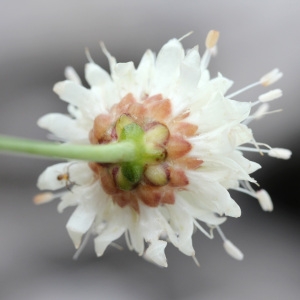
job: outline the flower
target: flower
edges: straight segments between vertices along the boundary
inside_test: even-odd
[[[272,71],[253,84],[230,95],[225,95],[234,82],[220,75],[212,79],[207,68],[211,57],[216,51],[216,45],[219,35],[218,31],[210,31],[206,40],[206,50],[201,60],[197,46],[185,52],[180,39],[172,39],[163,46],[157,56],[150,50],[146,51],[136,69],[133,62],[117,63],[102,43],[102,50],[109,60],[111,75],[95,63],[88,54],[89,61],[85,68],[85,77],[91,88],[86,88],[73,68],[67,67],[65,74],[68,80],[57,83],[53,88],[62,100],[68,103],[68,115],[57,113],[48,114],[39,119],[38,125],[49,131],[65,144],[116,144],[128,139],[136,145],[137,153],[133,161],[104,163],[96,162],[69,161],[48,167],[40,176],[37,184],[39,189],[49,191],[38,195],[34,199],[37,204],[48,202],[56,198],[61,198],[58,208],[59,213],[69,206],[77,206],[66,226],[69,234],[79,254],[89,236],[93,233],[96,255],[101,256],[109,245],[124,235],[129,248],[145,258],[163,267],[167,266],[165,247],[169,241],[183,253],[196,259],[192,239],[195,227],[212,239],[212,231],[216,228],[223,240],[225,250],[240,261],[244,255],[226,238],[219,225],[226,221],[226,217],[239,217],[241,213],[240,207],[231,197],[228,190],[237,190],[248,194],[261,201],[261,193],[257,193],[250,184],[257,182],[249,175],[258,169],[260,165],[243,157],[243,151],[267,152],[273,156],[280,152],[279,158],[289,158],[288,149],[277,151],[266,145],[256,142],[248,125],[253,119],[257,119],[270,112],[264,102],[280,97],[282,93],[279,89],[262,96],[255,102],[239,102],[232,98],[251,87],[258,85],[268,86],[282,76],[278,69]],[[263,103],[258,112],[251,114],[251,107]],[[272,205],[270,196],[267,211]],[[248,143],[253,147],[241,146]]]

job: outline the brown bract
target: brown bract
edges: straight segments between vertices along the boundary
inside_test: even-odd
[[[139,182],[131,186],[129,190],[122,189],[118,183],[118,175],[120,171],[120,165],[116,164],[111,164],[89,163],[90,167],[104,190],[107,194],[111,196],[113,201],[121,207],[124,207],[128,205],[138,212],[139,210],[139,202],[141,201],[148,206],[153,207],[164,204],[174,204],[175,200],[175,192],[186,188],[189,183],[188,177],[186,176],[185,171],[199,168],[203,162],[201,159],[188,156],[192,146],[187,138],[196,135],[198,130],[197,126],[186,121],[186,118],[190,115],[187,111],[175,117],[172,116],[172,108],[171,101],[165,98],[160,94],[149,97],[145,97],[142,102],[138,102],[130,92],[117,104],[113,106],[108,114],[101,114],[96,117],[94,121],[94,125],[90,132],[89,137],[91,144],[104,144],[118,141],[120,128],[128,123],[133,122],[140,126],[144,132],[145,145],[150,148],[165,153],[164,158],[146,162],[143,166],[143,174]]]

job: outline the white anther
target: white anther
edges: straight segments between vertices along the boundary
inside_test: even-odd
[[[281,159],[285,159],[284,160],[290,159],[292,153],[289,149],[281,148],[272,148],[268,153],[269,156]]]
[[[273,69],[273,70],[262,77],[261,76],[260,83],[264,86],[268,86],[274,83],[279,80],[282,76],[283,75],[282,72],[280,72],[278,68]]]
[[[282,90],[280,89],[276,89],[272,90],[266,93],[260,95],[259,97],[259,101],[263,102],[267,102],[272,101],[276,99],[281,97],[282,95]]]
[[[255,193],[259,203],[261,207],[264,211],[273,211],[273,204],[270,196],[266,190],[262,189]]]
[[[224,248],[228,254],[237,260],[243,260],[244,256],[242,252],[229,240],[225,240],[223,244]]]

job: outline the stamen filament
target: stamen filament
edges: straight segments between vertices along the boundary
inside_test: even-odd
[[[136,147],[133,142],[125,141],[102,145],[81,145],[61,144],[32,140],[22,139],[0,135],[0,151],[5,151],[16,152],[33,155],[56,158],[67,159],[73,159],[87,161],[91,161],[108,163],[117,162],[124,162],[133,161],[136,156]]]
[[[253,83],[237,91],[230,94],[231,95],[226,95],[226,98],[232,98],[250,89],[259,85],[260,85],[260,82],[257,82]]]

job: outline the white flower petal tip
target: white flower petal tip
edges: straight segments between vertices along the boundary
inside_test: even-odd
[[[262,102],[267,102],[272,101],[281,97],[282,97],[282,93],[283,94],[281,89],[274,89],[276,90],[272,90],[259,96],[259,101]]]
[[[264,211],[269,211],[269,212],[273,211],[273,205],[272,200],[270,196],[267,192],[266,190],[262,189],[256,192],[256,196],[261,207]]]
[[[244,256],[242,252],[229,240],[225,240],[223,244],[225,251],[232,257],[237,260],[243,260]]]
[[[274,83],[280,79],[283,75],[283,73],[279,71],[280,70],[276,68],[274,69],[262,77],[261,76],[260,83],[264,86],[268,86]]]
[[[69,80],[74,82],[80,85],[82,84],[81,80],[78,74],[72,66],[69,66],[65,68],[65,70],[64,74],[67,80]]]
[[[50,202],[55,198],[53,193],[47,192],[43,193],[40,193],[36,195],[33,199],[33,203],[37,205],[38,205]]]
[[[239,206],[239,205],[234,202],[232,205],[225,210],[225,215],[228,216],[236,218],[239,218],[241,215],[241,210]]]
[[[158,241],[152,242],[148,247],[145,252],[143,256],[145,259],[158,265],[165,268],[169,265],[167,265],[167,260],[164,252],[168,242],[159,240]]]
[[[58,83],[54,84],[53,89],[54,92],[59,95],[63,93],[65,85],[65,81],[60,81],[62,82],[56,82]]]
[[[274,157],[280,159],[289,160],[292,154],[292,153],[289,149],[281,148],[272,148],[268,153],[268,154],[270,157]]]

